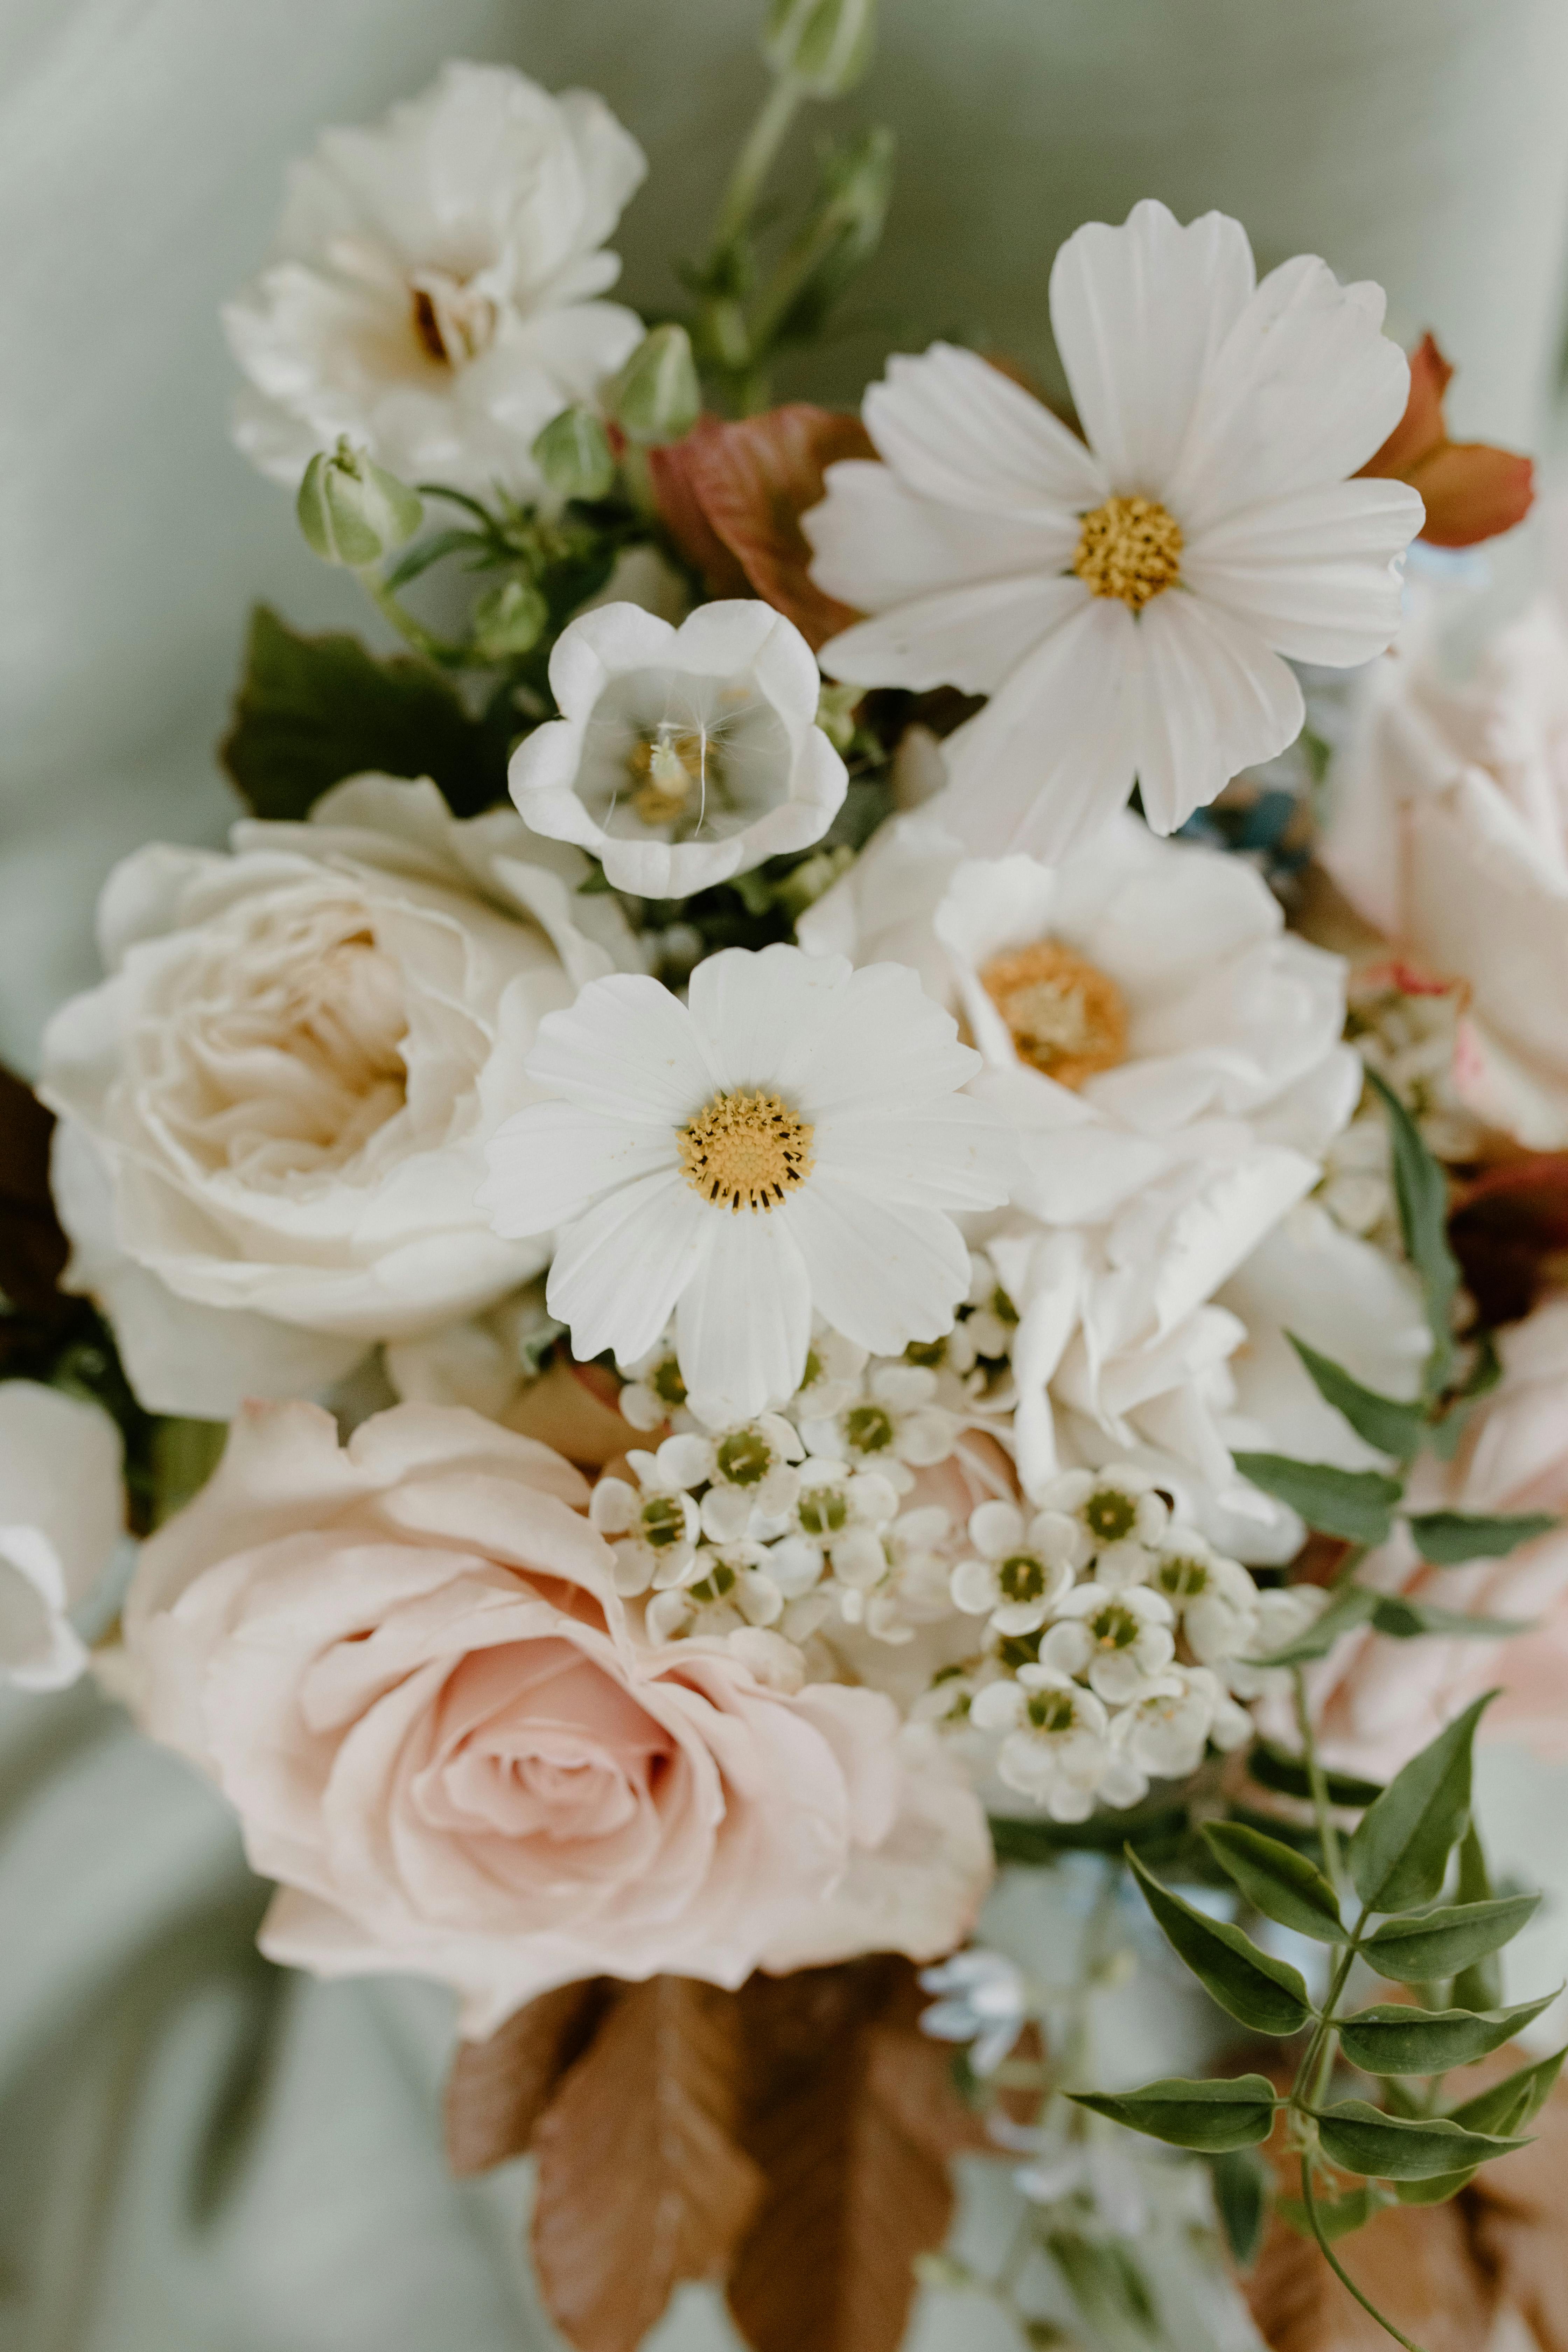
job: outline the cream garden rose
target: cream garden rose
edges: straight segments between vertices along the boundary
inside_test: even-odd
[[[541,1268],[547,1244],[501,1241],[474,1206],[487,1139],[535,1093],[521,1066],[542,1019],[632,952],[612,900],[575,896],[581,856],[539,843],[510,811],[458,823],[432,784],[365,777],[336,788],[301,824],[247,822],[235,827],[231,855],[153,845],[111,875],[99,910],[107,981],[63,1007],[47,1028],[40,1091],[62,1118],[54,1163],[57,1203],[75,1247],[68,1283],[97,1297],[113,1322],[132,1385],[150,1409],[217,1418],[245,1397],[307,1393],[349,1370],[374,1341],[417,1333],[492,1303]]]
[[[363,1423],[345,1448],[321,1409],[291,1404],[246,1408],[209,1486],[144,1548],[125,1612],[126,1641],[143,1727],[211,1771],[238,1811],[253,1866],[280,1884],[260,1938],[269,1955],[326,1975],[409,1970],[449,1981],[464,1995],[463,2031],[481,2038],[542,1990],[595,1973],[636,1979],[666,1970],[735,1987],[756,1967],[784,1969],[889,1948],[931,1958],[966,1935],[991,1873],[989,1839],[979,1802],[930,1734],[900,1730],[893,1702],[870,1690],[801,1684],[797,1653],[765,1633],[650,1648],[616,1595],[611,1551],[584,1515],[587,1485],[559,1455],[462,1410],[401,1405]]]

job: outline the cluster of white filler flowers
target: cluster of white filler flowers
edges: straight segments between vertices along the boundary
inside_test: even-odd
[[[801,1388],[778,1410],[728,1423],[698,1412],[682,1381],[672,1334],[632,1366],[619,1402],[631,1426],[662,1441],[627,1454],[631,1477],[602,1476],[592,1496],[592,1521],[612,1544],[619,1592],[642,1609],[646,1634],[656,1645],[764,1629],[795,1647],[804,1680],[875,1674],[873,1643],[899,1649],[926,1634],[945,1655],[909,1706],[910,1717],[952,1736],[973,1770],[1066,1822],[1142,1801],[1153,1780],[1190,1776],[1208,1748],[1239,1746],[1253,1727],[1245,1703],[1262,1696],[1274,1671],[1259,1663],[1304,1631],[1325,1597],[1313,1588],[1267,1588],[1176,1517],[1149,1472],[1127,1464],[1063,1472],[1037,1502],[1013,1500],[1005,1470],[967,1514],[922,1493],[920,1475],[949,1463],[975,1431],[1005,1445],[1013,1394],[1010,1353],[1017,1316],[985,1252],[973,1251],[971,1289],[946,1339],[892,1359],[874,1357],[824,1326],[815,1333]]]

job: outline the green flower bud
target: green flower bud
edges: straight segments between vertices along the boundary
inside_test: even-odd
[[[818,99],[843,97],[862,79],[869,65],[875,40],[876,0],[773,0],[763,29],[763,54],[776,75],[791,75]]]
[[[537,643],[549,622],[549,604],[533,582],[513,577],[491,590],[477,602],[472,616],[471,635],[474,647],[483,659],[501,663],[529,652]]]
[[[678,440],[694,425],[700,410],[700,392],[689,336],[682,326],[669,322],[651,330],[615,381],[610,398],[611,412],[631,441],[647,446]]]
[[[390,472],[372,462],[363,452],[353,449],[345,436],[332,453],[320,452],[310,459],[298,493],[297,514],[301,530],[313,552],[328,562],[359,569],[375,562],[407,541],[419,527],[424,509],[419,496]]]
[[[607,495],[616,478],[616,461],[603,423],[593,410],[580,406],[565,408],[541,430],[532,446],[532,456],[549,489],[563,499],[595,500]]]

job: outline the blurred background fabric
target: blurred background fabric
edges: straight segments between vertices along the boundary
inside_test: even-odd
[[[110,865],[150,836],[218,840],[235,807],[214,758],[252,600],[272,600],[298,625],[364,626],[356,590],[308,556],[286,498],[231,451],[226,424],[235,382],[216,309],[265,257],[286,163],[327,122],[369,120],[452,56],[513,60],[550,87],[597,87],[647,149],[652,169],[618,236],[629,299],[671,299],[670,256],[700,250],[741,129],[761,98],[752,0],[5,0],[0,27],[0,1055],[28,1070],[51,1005],[95,977],[91,907]],[[437,2122],[452,2008],[436,1990],[392,1981],[321,1988],[268,1968],[250,1942],[262,1903],[222,1802],[92,1691],[0,1706],[0,2352],[500,2352],[549,2340],[521,2262],[519,2168],[460,2187],[445,2176]],[[1460,370],[1449,410],[1455,433],[1539,447],[1557,394],[1568,205],[1568,8],[1556,0],[886,0],[878,67],[839,121],[889,120],[900,142],[900,184],[885,249],[856,296],[854,331],[797,366],[783,388],[848,402],[887,352],[956,331],[1014,353],[1052,382],[1045,292],[1052,253],[1075,226],[1157,194],[1184,218],[1216,205],[1247,223],[1262,269],[1300,250],[1388,287],[1391,331],[1407,343],[1430,324]],[[1550,1874],[1568,1780],[1491,1750],[1481,1793],[1507,1863]],[[727,2340],[709,2306],[686,2295],[656,2341],[690,2352]],[[921,2320],[919,2342],[981,2347],[988,2317],[968,2304]],[[1536,1983],[1549,1954],[1532,1941],[1516,1963]]]

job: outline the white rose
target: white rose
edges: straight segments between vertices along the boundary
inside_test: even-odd
[[[612,899],[574,896],[583,860],[537,844],[510,810],[458,823],[433,786],[366,776],[337,787],[301,824],[245,822],[235,827],[231,855],[152,845],[116,868],[100,900],[99,932],[110,978],[61,1008],[47,1030],[40,1092],[62,1118],[54,1160],[57,1203],[75,1249],[68,1284],[97,1296],[114,1325],[132,1383],[150,1409],[223,1419],[247,1395],[299,1394],[342,1376],[375,1341],[413,1335],[492,1303],[540,1269],[548,1242],[501,1242],[474,1206],[487,1140],[533,1093],[521,1066],[542,1017],[631,953]]]
[[[543,425],[573,402],[588,401],[642,339],[642,322],[631,310],[595,299],[616,281],[620,263],[603,245],[647,168],[642,151],[596,95],[580,90],[553,97],[510,67],[452,62],[422,96],[395,107],[380,125],[325,131],[312,157],[294,164],[272,262],[224,315],[231,347],[252,384],[237,409],[236,439],[263,472],[293,485],[311,455],[343,434],[408,480],[434,478],[482,496],[500,485],[526,496],[541,488],[531,444]]]
[[[124,1504],[120,1432],[99,1407],[31,1381],[0,1382],[0,1676],[26,1689],[54,1689],[73,1681],[86,1664],[86,1649],[69,1621],[69,1610],[85,1599],[103,1571],[123,1531]]]
[[[1467,983],[1470,1001],[1458,1024],[1453,1076],[1456,1089],[1473,1113],[1530,1148],[1546,1150],[1568,1147],[1568,626],[1555,601],[1544,600],[1495,639],[1471,684],[1458,690],[1444,684],[1425,646],[1373,670],[1363,723],[1342,764],[1322,860],[1357,909],[1428,973]]]

